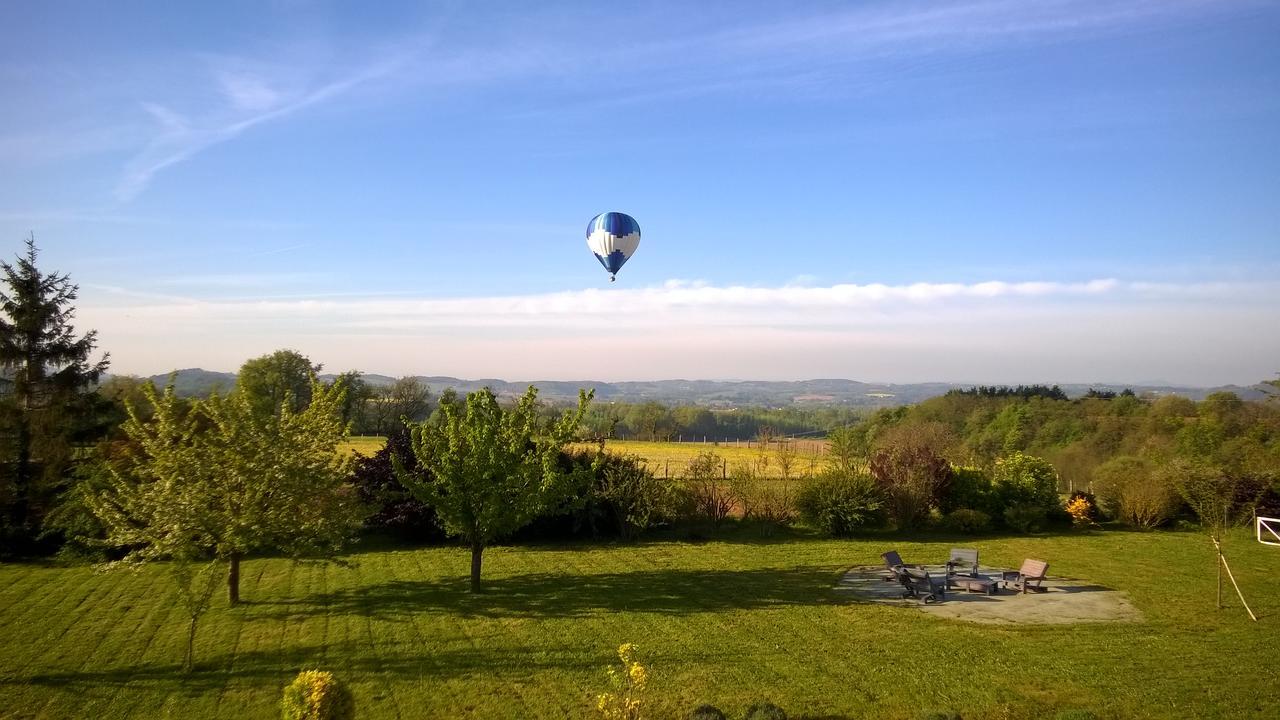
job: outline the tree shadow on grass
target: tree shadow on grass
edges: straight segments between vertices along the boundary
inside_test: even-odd
[[[558,653],[497,647],[490,650],[472,649],[449,651],[423,644],[405,643],[381,643],[375,648],[365,645],[343,643],[329,645],[295,646],[275,650],[242,652],[210,658],[197,662],[194,672],[186,673],[179,663],[131,665],[94,670],[42,672],[0,678],[0,688],[10,685],[32,685],[88,692],[103,687],[177,684],[183,693],[192,696],[218,691],[234,680],[269,681],[283,685],[301,670],[319,665],[326,669],[341,672],[350,680],[359,681],[365,676],[391,676],[398,679],[430,677],[444,679],[480,676],[521,680],[540,670],[559,670],[596,671],[609,664],[612,654],[606,649],[566,650]]]
[[[353,615],[387,620],[404,619],[415,613],[443,612],[468,617],[517,617],[572,618],[600,612],[638,612],[680,614],[791,605],[816,605],[836,602],[832,590],[839,573],[837,568],[812,566],[782,569],[722,570],[650,570],[619,573],[536,573],[486,579],[479,594],[469,593],[469,579],[461,577],[438,580],[397,580],[314,595],[295,601],[259,601],[247,606],[246,620],[275,620],[320,615]]]

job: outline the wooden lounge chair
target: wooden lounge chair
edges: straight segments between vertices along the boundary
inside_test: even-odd
[[[920,567],[916,565],[907,566],[902,560],[899,554],[896,550],[892,550],[880,555],[885,563],[886,568],[890,573],[885,579],[889,581],[893,581],[898,579],[895,572],[895,568],[902,567]]]
[[[974,549],[954,548],[950,552],[950,556],[946,564],[948,575],[962,574],[974,577],[978,575],[979,564],[978,559],[978,550]]]
[[[894,576],[904,586],[903,598],[913,598],[921,600],[926,604],[945,599],[945,595],[947,583],[945,577],[932,576],[925,570],[920,568],[898,565],[893,568]]]
[[[1045,580],[1048,563],[1040,560],[1026,559],[1018,571],[1003,571],[1002,579],[1006,586],[1019,591],[1024,594],[1029,591],[1042,592],[1048,590],[1040,584]]]

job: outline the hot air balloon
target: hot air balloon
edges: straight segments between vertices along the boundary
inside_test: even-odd
[[[640,229],[635,219],[628,215],[618,212],[608,212],[598,215],[590,221],[586,233],[588,247],[610,275],[611,283],[616,279],[616,274],[637,249],[640,239]]]

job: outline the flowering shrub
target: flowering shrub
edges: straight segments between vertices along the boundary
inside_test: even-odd
[[[636,658],[636,645],[629,643],[620,645],[617,652],[621,663],[621,670],[616,667],[608,668],[607,675],[612,691],[599,694],[597,701],[597,708],[605,720],[638,720],[642,717],[643,699],[648,679],[648,671]]]
[[[285,688],[281,707],[284,720],[350,720],[355,717],[354,700],[349,690],[337,680],[331,673],[317,670],[302,671],[289,686]]]
[[[1087,527],[1093,524],[1093,518],[1096,512],[1095,508],[1086,496],[1082,494],[1076,496],[1066,505],[1066,510],[1071,516],[1073,524],[1077,527]]]

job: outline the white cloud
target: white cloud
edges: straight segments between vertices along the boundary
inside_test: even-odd
[[[519,296],[440,298],[309,298],[237,301],[153,300],[116,294],[83,304],[80,315],[87,327],[97,328],[121,371],[154,372],[184,365],[230,370],[247,358],[280,347],[297,347],[330,367],[357,367],[371,372],[448,374],[470,377],[638,379],[664,377],[730,377],[795,378],[833,375],[873,380],[1038,381],[1139,380],[1156,376],[1189,383],[1251,382],[1271,374],[1273,358],[1280,356],[1280,336],[1256,331],[1280,322],[1280,284],[1162,284],[1154,295],[1150,284],[1101,279],[1079,283],[1039,282],[932,283],[770,287],[720,286],[678,281],[648,288],[571,291]]]

